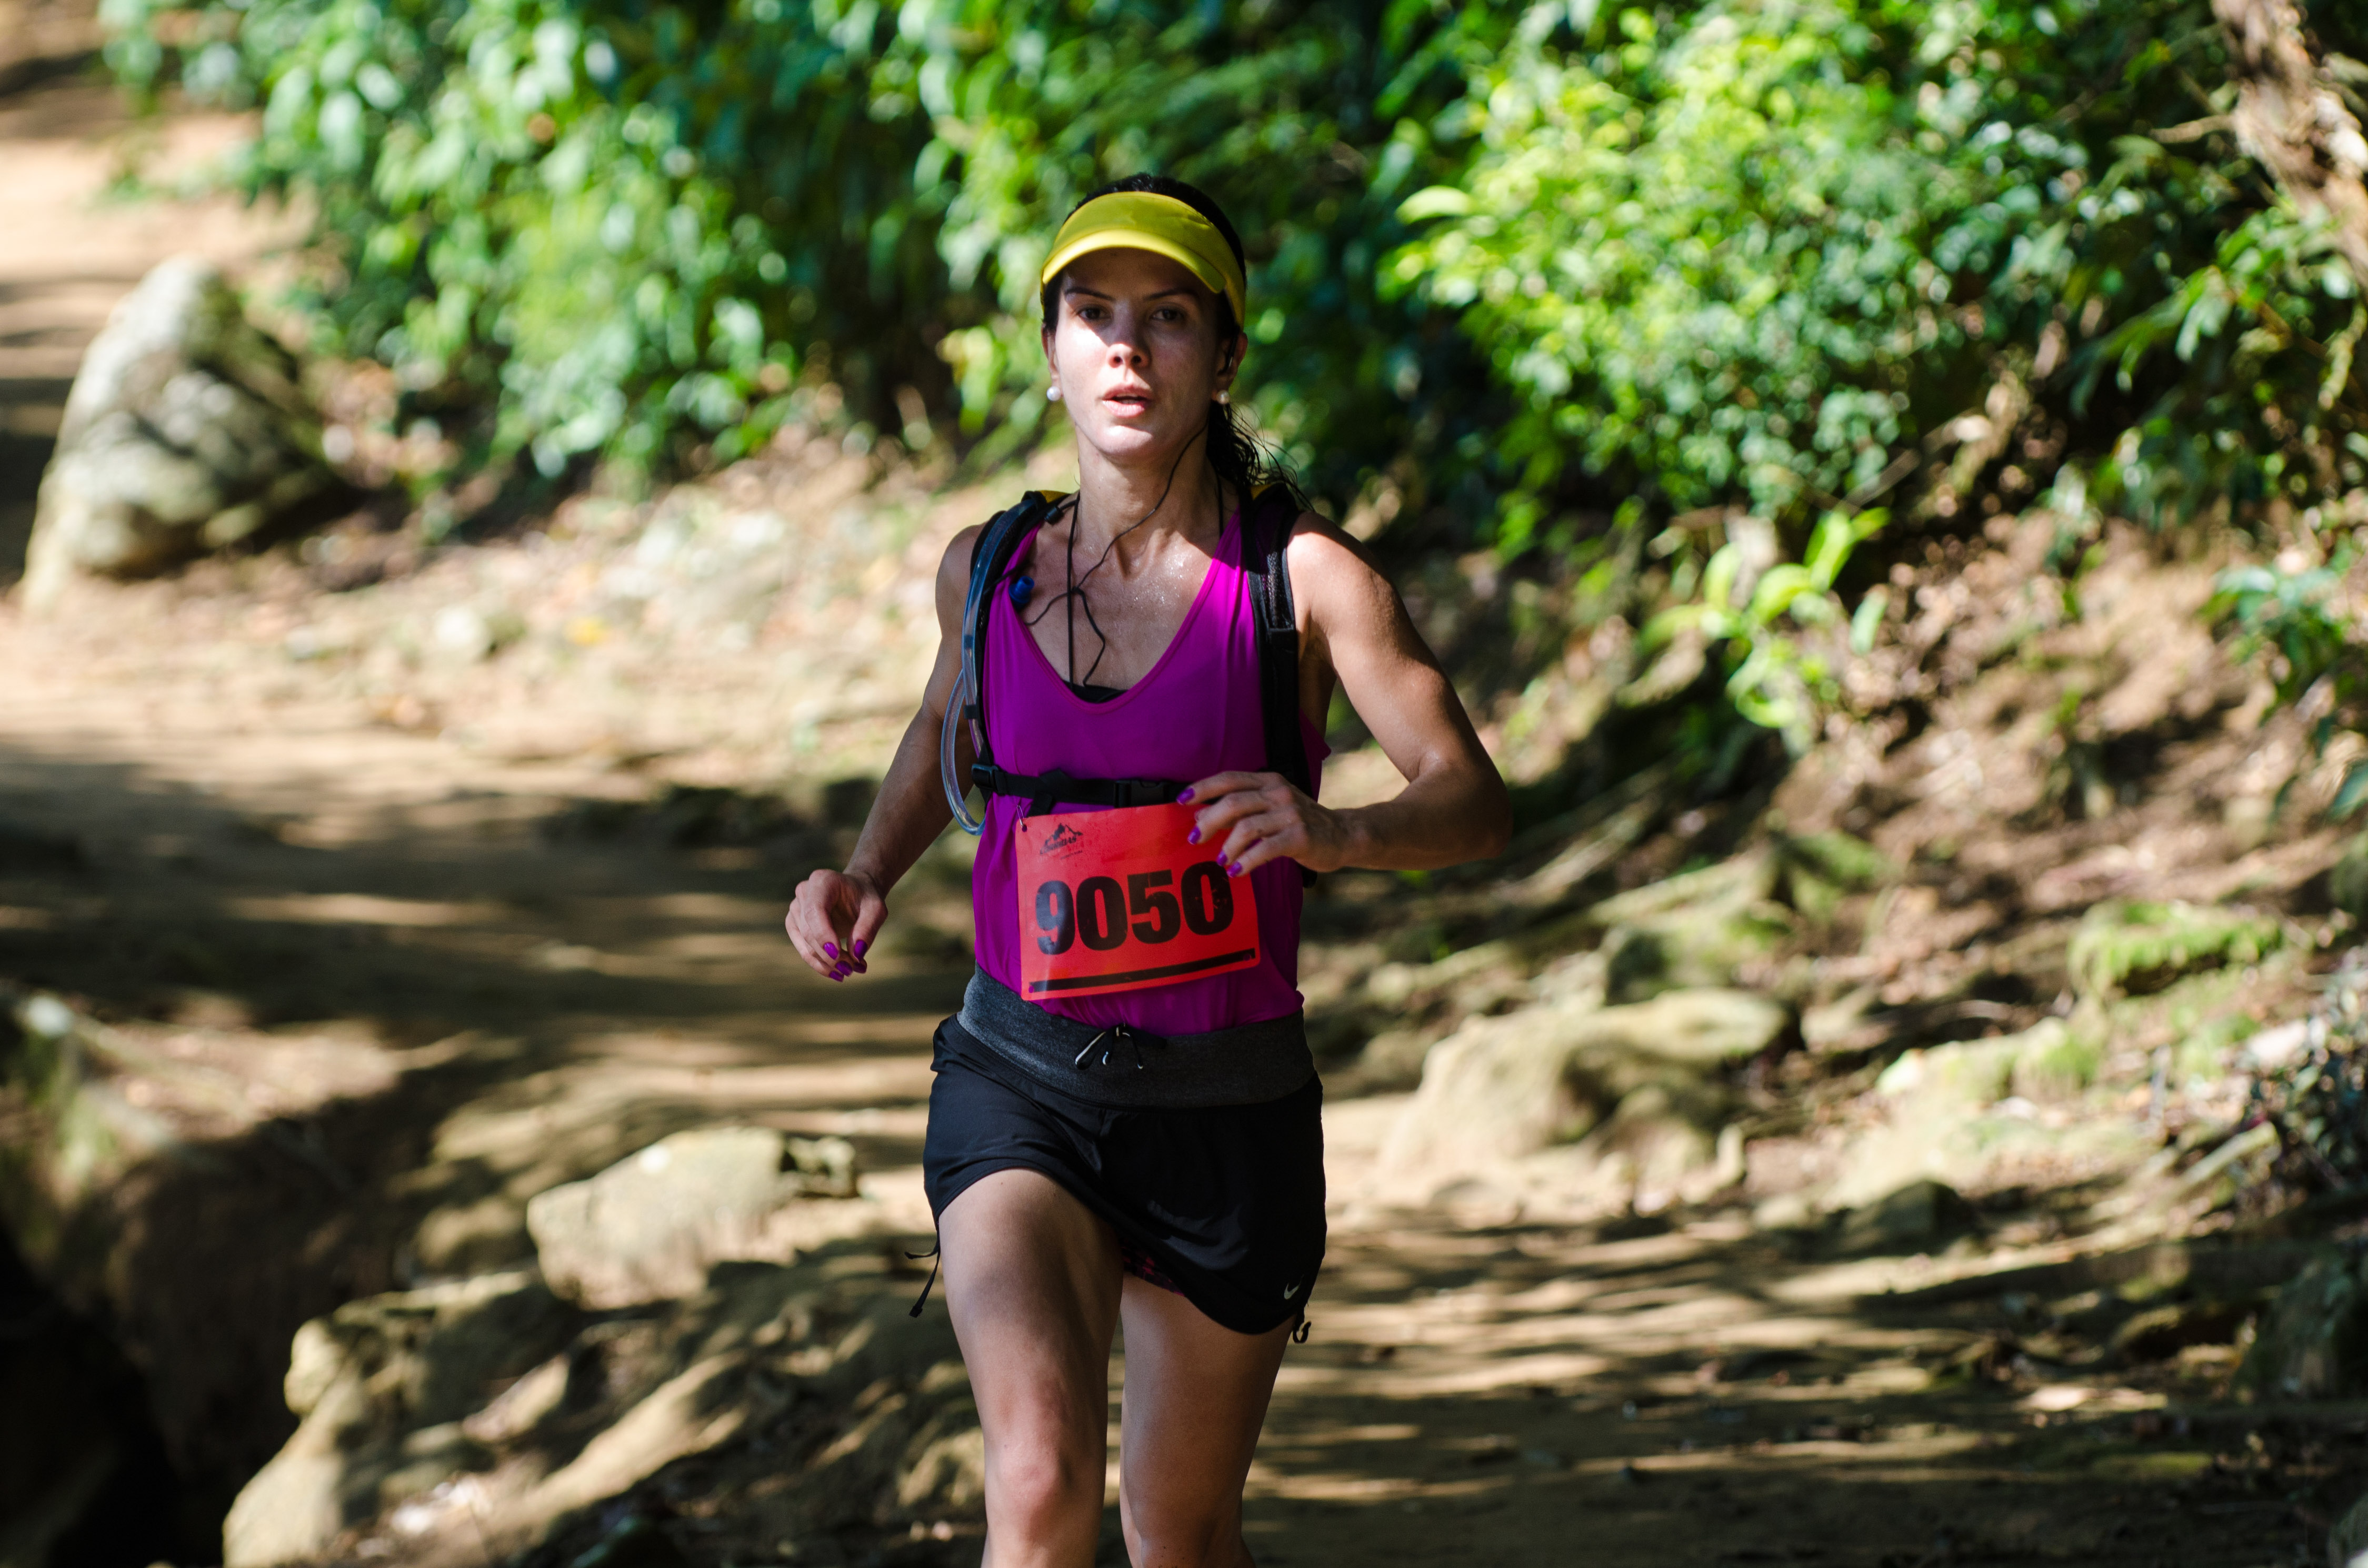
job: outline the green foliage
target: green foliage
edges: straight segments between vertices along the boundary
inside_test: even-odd
[[[1839,667],[1854,642],[1863,645],[1833,587],[1857,545],[1882,529],[1888,514],[1876,509],[1857,513],[1828,511],[1813,528],[1804,562],[1780,562],[1745,582],[1745,546],[1732,539],[1711,555],[1700,576],[1698,595],[1655,616],[1639,635],[1640,648],[1655,649],[1689,631],[1724,646],[1728,666],[1725,695],[1744,719],[1782,733],[1794,752],[1804,750],[1816,734],[1816,720],[1839,699]],[[1861,602],[1881,615],[1879,589]]]
[[[956,427],[996,457],[1040,430],[1037,267],[1063,213],[1097,183],[1149,168],[1197,180],[1224,200],[1252,253],[1247,403],[1334,507],[1386,478],[1416,538],[1624,562],[1614,540],[1679,539],[1667,572],[1618,573],[1619,593],[1582,595],[1588,618],[1668,609],[1647,637],[1716,647],[1735,711],[1801,745],[1816,732],[1885,609],[1844,579],[1886,506],[1918,527],[1971,515],[1982,491],[2055,507],[2076,533],[2104,506],[2158,521],[2368,485],[2368,403],[2355,362],[2368,312],[2325,223],[2289,208],[2226,128],[2235,89],[2209,0],[1558,0],[1500,7],[1474,0],[104,0],[110,62],[126,82],[262,110],[244,183],[307,202],[322,245],[310,306],[320,348],[392,365],[412,416],[451,422],[479,461],[525,454],[550,474],[596,456],[647,471],[747,452],[836,387],[856,443]],[[2307,17],[2319,48],[2368,54],[2356,8],[2313,0]],[[1776,551],[1744,561],[1710,515],[1761,524]]]
[[[1323,4],[1245,9],[1151,3],[1010,7],[973,0],[211,0],[163,47],[155,20],[174,0],[105,0],[114,68],[137,86],[178,78],[201,97],[263,106],[263,131],[242,168],[248,189],[308,199],[333,267],[311,301],[322,348],[388,362],[424,412],[495,410],[484,453],[529,452],[547,473],[594,452],[640,467],[667,465],[703,439],[721,459],[753,448],[831,380],[859,419],[928,438],[914,415],[958,403],[964,428],[1024,437],[1042,415],[1034,298],[1037,267],[1059,218],[1095,184],[1148,167],[1202,180],[1219,192],[1253,247],[1254,395],[1269,426],[1341,490],[1365,464],[1458,434],[1472,410],[1417,430],[1406,402],[1427,379],[1453,383],[1462,342],[1374,298],[1373,257],[1402,236],[1395,201],[1445,167],[1422,126],[1463,90],[1463,59],[1495,35],[1488,10]]]
[[[2152,135],[2225,109],[2232,94],[2216,25],[2202,0],[2109,5],[2103,0],[1714,0],[1703,6],[1596,13],[1585,27],[1528,28],[1474,86],[1481,149],[1463,184],[1418,191],[1401,210],[1428,231],[1388,261],[1390,281],[1459,312],[1520,403],[1498,451],[1512,496],[1504,520],[1517,540],[1547,515],[1558,486],[1641,494],[1677,510],[1738,500],[1779,518],[1874,493],[1902,452],[1984,406],[2001,376],[2035,380],[2070,437],[2048,455],[2059,499],[2117,502],[2150,517],[2183,516],[2205,502],[2361,482],[2367,412],[2351,366],[2363,315],[2326,227],[2283,207],[2224,129]]]
[[[2235,631],[2237,655],[2266,664],[2280,703],[2294,703],[2316,688],[2319,715],[2310,733],[2314,753],[2322,753],[2341,729],[2358,729],[2368,699],[2368,660],[2353,631],[2344,585],[2357,563],[2357,551],[2348,540],[2339,546],[2327,565],[2289,571],[2273,564],[2238,567],[2221,574],[2206,614]],[[2327,815],[2338,822],[2352,818],[2368,801],[2368,763],[2351,765],[2328,804]],[[2358,903],[2355,869],[2347,859],[2331,876],[2341,902]]]
[[[2232,569],[2220,575],[2207,613],[2214,621],[2231,624],[2238,634],[2241,657],[2271,656],[2278,698],[2290,703],[2330,671],[2342,674],[2346,698],[2355,696],[2362,671],[2344,620],[2329,605],[2351,562],[2348,545],[2329,565],[2291,573],[2258,564]]]
[[[1877,39],[1847,6],[1713,5],[1676,17],[1634,9],[1605,17],[1561,49],[1545,40],[1509,51],[1489,70],[1476,105],[1484,150],[1461,188],[1431,187],[1408,200],[1406,216],[1443,220],[1389,263],[1392,279],[1463,314],[1500,376],[1525,395],[1498,454],[1530,492],[1552,486],[1573,463],[1627,486],[1648,486],[1679,509],[1738,496],[1780,510],[1816,493],[1834,496],[1876,478],[1904,427],[1907,370],[1919,354],[1961,349],[1964,330],[1930,309],[1950,280],[1927,256],[1940,238],[1922,215],[1965,206],[1964,176],[1924,157],[1894,131],[1891,94],[1863,82]]]
[[[867,85],[883,67],[894,33],[871,6],[784,8],[773,0],[714,8],[632,5],[598,9],[521,0],[252,0],[240,14],[209,13],[222,26],[181,67],[192,91],[263,107],[262,131],[243,165],[250,189],[310,199],[334,269],[312,301],[322,347],[386,361],[425,409],[498,410],[488,441],[495,455],[528,449],[546,473],[595,451],[643,467],[665,460],[677,436],[714,434],[726,458],[759,440],[791,413],[790,389],[811,346],[844,346],[834,370],[861,385],[927,330],[905,316],[900,292],[922,282],[932,261],[926,233],[877,222],[927,135],[910,117],[881,112]],[[164,64],[146,40],[149,0],[106,0],[118,71],[151,82]]]
[[[1516,407],[1492,455],[1502,496],[1497,539],[1511,550],[1556,536],[1555,516],[1577,496],[1662,513],[1741,504],[1804,543],[1736,604],[1717,555],[1645,634],[1649,645],[1692,627],[1725,645],[1728,700],[1799,748],[1839,699],[1838,667],[1881,621],[1883,602],[1861,598],[1849,642],[1825,632],[1843,608],[1829,590],[1859,532],[1851,512],[1957,443],[1987,441],[1925,489],[1920,515],[1952,515],[1986,463],[2014,458],[1993,481],[2012,498],[2036,494],[2079,527],[2103,504],[2168,524],[2214,503],[2329,494],[2362,483],[2368,421],[2352,353],[2367,318],[2327,224],[2287,207],[2213,116],[2234,101],[2220,32],[2203,0],[1715,0],[1652,9],[1531,8],[1515,43],[1479,74],[1472,99],[1480,146],[1463,180],[1416,192],[1400,210],[1425,233],[1387,260],[1387,282],[1459,313]]]
[[[2117,901],[2097,904],[2085,916],[2067,950],[2067,966],[2074,983],[2086,995],[2108,997],[2123,994],[2158,990],[2187,972],[2233,963],[2254,963],[2284,945],[2286,933],[2276,920],[2236,910],[2186,904]]]

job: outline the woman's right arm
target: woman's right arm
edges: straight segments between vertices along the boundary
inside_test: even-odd
[[[980,528],[974,526],[955,536],[939,564],[934,595],[941,641],[919,710],[906,729],[845,870],[817,869],[800,883],[783,925],[797,952],[816,972],[837,981],[868,969],[867,956],[887,915],[886,894],[942,832],[951,816],[940,782],[939,755],[941,728],[960,665],[961,629],[973,552]],[[972,751],[965,733],[957,761],[966,770]]]

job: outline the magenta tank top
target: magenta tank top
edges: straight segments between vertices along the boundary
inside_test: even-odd
[[[1018,774],[1039,775],[1059,768],[1076,778],[1165,778],[1189,781],[1217,772],[1266,768],[1256,612],[1238,553],[1239,514],[1224,528],[1206,577],[1173,641],[1146,676],[1113,699],[1092,703],[1072,693],[1000,590],[988,596],[985,658],[988,739],[996,764]],[[1054,1014],[1097,1027],[1121,1024],[1162,1035],[1193,1033],[1288,1017],[1303,1007],[1295,972],[1304,887],[1298,863],[1284,859],[1251,870],[1259,917],[1261,960],[1251,967],[1140,991],[1033,1003]],[[988,799],[973,878],[977,963],[987,975],[1016,991],[1021,983],[1013,834],[1028,802],[996,794]],[[1303,714],[1301,727],[1315,782],[1329,748]],[[1025,560],[1033,537],[1022,540],[1014,560]],[[1057,812],[1106,810],[1063,803]]]

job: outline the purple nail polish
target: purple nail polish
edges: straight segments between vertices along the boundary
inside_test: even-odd
[[[1186,803],[1191,801],[1195,796],[1194,790],[1187,787],[1177,798],[1178,803]]]
[[[855,957],[859,959],[863,958],[868,944],[863,940],[859,938],[852,943],[852,950]]]
[[[1237,861],[1227,866],[1226,869],[1229,876],[1237,877],[1244,873],[1244,866]]]
[[[1214,863],[1223,869],[1227,864],[1226,857],[1221,849],[1214,857]]]
[[[1200,843],[1201,835],[1196,825],[1188,835],[1188,843],[1196,845]]]
[[[835,944],[826,942],[824,949],[827,958],[835,960],[838,957],[838,951]]]

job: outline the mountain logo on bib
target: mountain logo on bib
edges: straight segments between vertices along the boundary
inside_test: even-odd
[[[1040,846],[1040,854],[1050,857],[1065,857],[1082,846],[1085,841],[1085,835],[1068,823],[1060,823]]]

